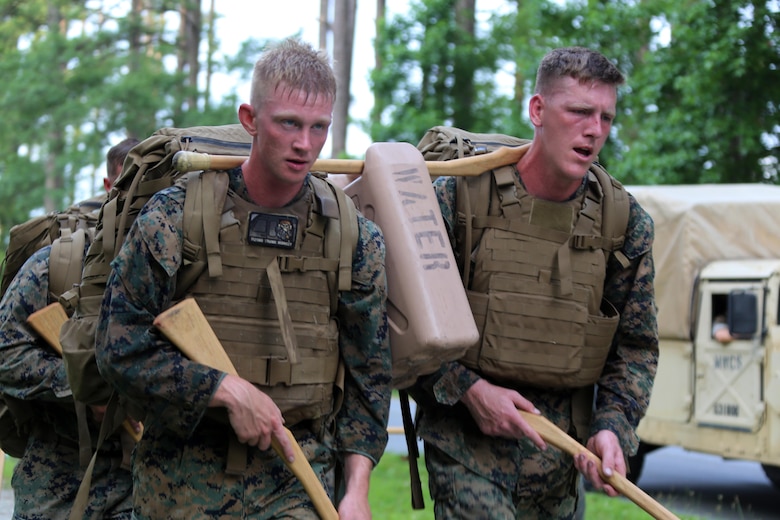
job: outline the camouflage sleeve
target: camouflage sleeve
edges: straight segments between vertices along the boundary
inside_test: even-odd
[[[387,428],[391,395],[391,365],[386,308],[387,289],[385,267],[385,246],[381,230],[372,222],[360,216],[359,221],[360,232],[356,250],[353,257],[352,290],[340,294],[338,313],[340,331],[339,342],[346,371],[343,403],[337,417],[336,436],[340,452],[355,453],[368,457],[376,464],[384,451],[388,439]]]
[[[152,324],[154,318],[171,304],[176,282],[175,274],[182,261],[182,221],[184,192],[174,188],[158,193],[148,202],[134,223],[117,257],[113,262],[101,310],[96,333],[96,359],[101,373],[119,392],[144,408],[147,428],[155,423],[182,436],[190,435],[200,421],[217,386],[224,374],[188,360],[171,344],[157,333]]]
[[[456,204],[456,177],[439,177],[433,181],[434,192],[438,200],[443,219],[452,247],[455,248],[455,241],[454,228],[456,220],[455,212]]]
[[[626,269],[620,267],[614,259],[610,259],[605,286],[604,297],[615,305],[620,312],[620,322],[610,353],[599,381],[591,433],[606,429],[615,432],[620,440],[623,451],[627,455],[635,453],[638,446],[638,440],[635,429],[647,410],[658,361],[658,334],[654,293],[654,267],[652,253],[654,230],[652,219],[639,205],[634,198],[630,197],[631,205],[628,229],[623,251],[632,262]]]
[[[50,247],[48,246],[34,253],[19,270],[0,302],[0,386],[3,393],[22,400],[59,401],[63,399],[70,399],[71,393],[62,360],[56,352],[42,340],[26,323],[27,318],[34,312],[48,306],[48,266]]]
[[[440,404],[453,405],[458,402],[467,390],[480,379],[480,375],[457,362],[447,362],[436,372],[428,376],[420,377],[415,387],[409,391],[418,401],[428,398],[432,398]],[[456,206],[456,177],[438,177],[433,184],[435,193],[437,197],[446,229],[454,251],[458,246],[455,238]]]

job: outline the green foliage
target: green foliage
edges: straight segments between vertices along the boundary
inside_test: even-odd
[[[415,143],[428,127],[446,123],[476,131],[502,132],[530,138],[532,132],[525,114],[540,58],[552,48],[579,44],[598,50],[613,60],[627,76],[627,84],[619,92],[618,115],[612,136],[599,158],[618,179],[631,184],[777,182],[780,157],[780,82],[777,75],[780,64],[780,6],[773,0],[682,1],[660,0],[570,0],[564,3],[548,0],[507,0],[505,8],[490,16],[483,30],[461,44],[453,16],[455,0],[426,0],[413,3],[409,13],[386,22],[377,37],[377,53],[383,58],[372,76],[376,102],[369,129],[373,140],[405,140]],[[513,90],[497,86],[493,79],[509,71],[515,78]],[[476,94],[470,103],[459,101],[456,90],[465,90],[470,77]],[[472,66],[456,69],[455,64],[463,56]]]
[[[769,8],[770,2],[731,1],[713,3],[691,2],[665,13],[672,29],[671,43],[649,54],[632,83],[635,87],[634,115],[636,138],[626,142],[627,150],[620,169],[631,182],[676,183],[721,182],[778,182],[777,162],[779,157],[780,119],[777,108],[780,91],[777,68],[780,64],[780,44],[778,30],[779,12]],[[774,166],[765,169],[762,164],[774,161]],[[644,176],[632,175],[628,172],[644,172]]]
[[[103,163],[106,149],[127,135],[143,139],[162,126],[185,126],[235,123],[238,97],[233,91],[216,102],[207,98],[208,86],[191,85],[184,72],[186,66],[174,67],[184,54],[174,14],[189,0],[174,2],[141,2],[141,12],[131,12],[132,4],[105,1],[71,2],[44,0],[0,0],[0,76],[5,80],[0,95],[0,144],[0,247],[6,243],[10,227],[29,218],[31,214],[61,209],[74,201],[77,196],[92,196],[77,191],[77,186],[90,178]],[[243,55],[247,63],[209,60],[211,72],[234,73],[245,77],[256,57]],[[257,49],[258,43],[245,48]]]
[[[372,70],[371,79],[375,100],[368,132],[374,141],[406,141],[416,143],[427,128],[441,123],[470,128],[475,131],[492,129],[496,121],[509,111],[506,95],[502,100],[493,99],[496,91],[494,74],[499,58],[499,50],[486,35],[472,34],[457,25],[454,0],[422,0],[410,2],[409,16],[396,16],[389,20],[383,20],[375,45],[382,66]]]
[[[2,454],[0,457],[3,457],[4,459],[2,467],[2,489],[7,490],[11,489],[11,481],[14,468],[18,460],[6,454]]]

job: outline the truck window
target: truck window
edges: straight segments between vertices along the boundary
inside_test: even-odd
[[[712,294],[712,303],[711,307],[712,311],[712,320],[714,321],[717,317],[721,316],[725,319],[727,315],[728,303],[728,294]]]
[[[747,338],[754,336],[758,329],[758,299],[755,293],[742,291],[733,291],[729,294],[728,301],[727,318],[729,329],[734,337]]]
[[[723,343],[727,343],[735,339],[748,339],[753,337],[758,329],[758,303],[756,294],[739,290],[726,294],[713,294],[711,307],[712,317],[712,337]]]
[[[711,334],[713,338],[723,342],[732,340],[729,333],[727,318],[728,302],[728,294],[712,294],[711,309]]]

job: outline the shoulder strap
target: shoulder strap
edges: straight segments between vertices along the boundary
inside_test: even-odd
[[[462,270],[462,278],[467,288],[470,277],[470,259],[473,252],[478,245],[484,231],[484,225],[492,210],[498,211],[494,206],[493,198],[503,197],[507,204],[517,200],[514,190],[514,165],[508,165],[487,171],[477,177],[457,177],[456,183],[457,219],[456,227],[462,228],[457,233],[462,249],[460,254],[463,265]]]
[[[620,182],[613,177],[598,163],[594,162],[591,169],[596,175],[603,192],[602,217],[602,236],[611,240],[611,255],[625,268],[631,263],[621,249],[625,241],[630,213],[630,203],[627,192]]]
[[[330,282],[338,291],[331,291],[331,310],[335,312],[337,305],[339,291],[347,291],[351,289],[352,275],[352,259],[357,246],[359,236],[357,220],[357,211],[353,201],[340,189],[327,180],[321,180],[317,177],[312,177],[314,189],[321,201],[335,198],[338,209],[338,218],[328,218],[328,227],[325,236],[324,254],[326,258],[338,258],[338,268],[335,279]]]
[[[347,291],[351,289],[352,269],[352,259],[359,237],[356,208],[353,201],[340,189],[334,189],[339,208],[339,219],[341,230],[339,244],[339,280],[338,287],[339,291]],[[325,252],[326,256],[331,256],[330,250],[335,249],[335,244],[328,245],[326,241]]]
[[[477,177],[456,177],[456,199],[457,203],[456,230],[461,246],[460,256],[462,263],[462,280],[467,288],[470,277],[471,255],[481,238],[483,230],[479,229],[475,232],[474,219],[488,216],[490,209],[491,187],[493,180],[493,171],[487,171]]]
[[[186,188],[183,221],[183,267],[179,270],[177,282],[176,297],[182,297],[207,266],[211,277],[222,276],[222,268],[219,243],[219,233],[222,213],[227,196],[229,180],[227,173],[214,171],[189,173],[182,181]]]

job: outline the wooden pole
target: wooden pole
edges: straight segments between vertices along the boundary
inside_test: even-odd
[[[517,162],[528,150],[530,143],[516,147],[501,147],[492,152],[474,156],[446,161],[426,161],[426,166],[431,176],[477,176],[486,171]],[[215,155],[186,151],[179,151],[174,155],[173,162],[174,168],[182,172],[213,169],[218,170],[235,168],[247,160],[246,156]],[[364,166],[364,160],[332,159],[317,159],[311,170],[337,174],[361,174]]]
[[[187,298],[163,312],[155,318],[154,325],[178,348],[190,359],[202,364],[233,375],[238,375],[237,371],[199,307],[194,299]],[[307,460],[305,455],[289,429],[285,428],[295,453],[294,462],[289,462],[285,457],[281,446],[276,439],[272,439],[272,446],[295,476],[300,480],[319,514],[325,520],[338,519],[338,513]]]

